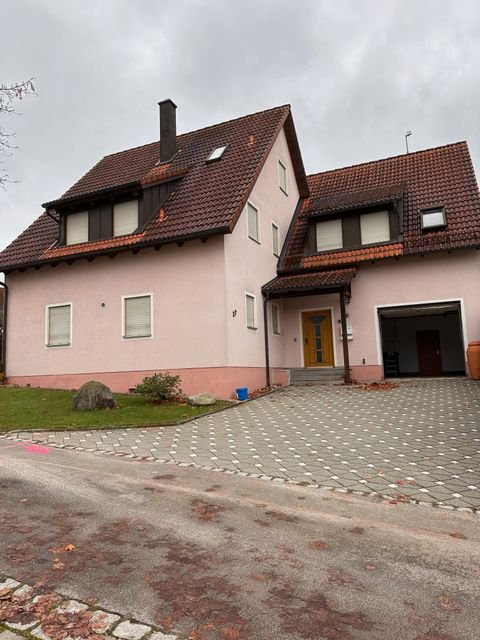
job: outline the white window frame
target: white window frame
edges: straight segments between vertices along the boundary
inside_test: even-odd
[[[288,196],[288,179],[287,175],[288,173],[286,164],[278,157],[278,182],[280,190]],[[285,184],[282,184],[282,175],[284,176],[284,180]]]
[[[121,325],[121,338],[126,341],[150,339],[154,338],[154,320],[153,297],[153,292],[144,292],[146,293],[134,294],[130,294],[121,296],[121,316],[122,320]],[[143,336],[126,336],[126,324],[125,301],[129,299],[138,298],[142,297],[150,297],[150,334]]]
[[[381,244],[391,242],[390,217],[389,211],[385,209],[385,210],[369,212],[360,215],[360,242],[362,246],[368,246],[377,244]],[[386,223],[388,232],[388,238],[371,242],[364,242],[362,226],[362,219],[365,220],[370,216],[381,214],[380,213],[385,215],[386,219]]]
[[[226,144],[220,145],[214,148],[208,157],[206,161],[207,163],[214,162],[220,160],[223,156],[228,146],[227,142]]]
[[[317,221],[315,227],[315,241],[316,251],[319,253],[326,251],[340,251],[344,249],[343,230],[343,224],[341,218],[334,218],[334,219],[323,221]],[[336,246],[328,248],[319,248],[318,237],[319,239],[319,226],[321,229],[321,225],[325,225],[333,222],[340,225],[340,235],[341,241],[340,246]]]
[[[72,246],[89,242],[89,213],[88,209],[83,211],[80,211],[66,215],[65,220],[65,246]],[[68,234],[69,220],[76,216],[80,216],[80,215],[86,218],[86,238],[79,241],[71,242],[68,241]]]
[[[246,207],[247,227],[247,234],[250,239],[259,244],[261,244],[260,223],[260,212],[259,208],[250,201],[247,201]],[[253,237],[250,233],[249,214],[249,207],[253,208],[256,212],[257,228],[257,238]]]
[[[139,199],[133,199],[114,203],[112,207],[112,237],[122,237],[126,236],[131,235],[135,232],[139,225],[140,215]],[[124,205],[131,204],[135,203],[137,207],[137,211],[136,226],[130,231],[126,233],[116,234],[115,231],[115,207]]]
[[[245,290],[245,324],[248,330],[249,329],[255,330],[258,329],[257,305],[256,295]],[[253,299],[253,325],[250,326],[248,323],[248,306],[247,302],[248,298]]]
[[[48,304],[45,308],[45,348],[69,348],[72,346],[73,326],[73,306],[72,302],[64,302],[62,303]],[[66,306],[70,307],[70,336],[69,343],[56,345],[49,344],[50,328],[50,309],[58,307],[66,307]]]
[[[280,255],[280,242],[279,227],[276,223],[272,221],[272,251],[274,256],[278,258]],[[276,239],[277,247],[275,247],[275,235],[274,228],[276,231]]]
[[[271,312],[272,334],[275,336],[281,336],[282,334],[281,317],[281,308],[279,304],[277,303],[272,303],[271,306]],[[275,331],[274,314],[273,310],[275,306],[276,310],[277,318],[277,331]]]

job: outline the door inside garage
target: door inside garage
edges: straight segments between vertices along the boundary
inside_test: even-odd
[[[462,328],[460,302],[448,302],[442,303],[387,307],[378,309],[381,336],[384,371],[385,377],[402,377],[421,376],[425,377],[465,375],[465,352]]]

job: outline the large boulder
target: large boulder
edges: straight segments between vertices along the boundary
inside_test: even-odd
[[[72,402],[72,409],[78,411],[84,411],[98,409],[113,409],[116,405],[112,392],[107,386],[100,382],[96,381],[89,381],[80,388],[75,395]]]
[[[196,406],[207,406],[216,404],[216,399],[210,394],[206,392],[191,396],[188,399],[189,404]]]

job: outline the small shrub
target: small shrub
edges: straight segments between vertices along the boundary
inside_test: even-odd
[[[134,387],[133,392],[146,397],[154,401],[162,401],[175,399],[182,394],[182,390],[180,386],[180,376],[173,376],[168,372],[155,374],[153,376],[145,377],[142,382]]]

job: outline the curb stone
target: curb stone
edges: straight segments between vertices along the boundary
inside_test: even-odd
[[[0,603],[0,640],[22,640],[34,638],[40,640],[56,640],[58,634],[50,635],[43,630],[42,626],[47,620],[52,621],[57,613],[60,618],[58,624],[74,623],[77,616],[84,616],[81,624],[86,625],[92,623],[91,634],[98,638],[103,638],[113,640],[182,640],[186,637],[161,630],[155,626],[122,616],[120,613],[113,613],[64,596],[58,593],[43,593],[30,585],[0,574],[0,592],[2,596]],[[15,605],[24,618],[26,613],[31,606],[32,621],[24,623],[15,622]],[[41,611],[35,610],[34,606],[40,602],[42,597],[48,595],[52,602]],[[75,636],[68,635],[64,640],[75,640]],[[9,615],[3,613],[8,609],[1,609],[5,604],[8,608]]]

